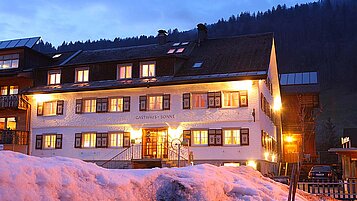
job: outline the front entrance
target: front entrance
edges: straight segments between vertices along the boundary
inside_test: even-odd
[[[151,128],[149,129],[143,129],[143,148],[142,152],[143,154],[143,158],[151,159],[162,158],[167,158],[168,156],[168,134],[167,129],[159,128]]]

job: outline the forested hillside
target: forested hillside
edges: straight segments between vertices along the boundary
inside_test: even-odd
[[[357,127],[357,112],[355,100],[357,100],[357,62],[356,58],[357,48],[357,0],[320,0],[322,1],[299,5],[288,8],[284,5],[279,5],[265,12],[251,13],[244,13],[233,15],[228,19],[221,19],[216,23],[207,25],[209,38],[267,32],[274,32],[277,51],[279,71],[284,72],[315,71],[319,71],[319,78],[321,85],[321,112],[318,117],[319,123],[317,129],[319,138],[323,139],[326,132],[325,124],[327,120],[336,126],[333,131],[338,135],[342,135],[342,128],[349,127]],[[113,41],[101,39],[97,41],[75,42],[65,42],[56,49],[49,43],[40,42],[36,48],[44,52],[94,49],[118,47],[156,43],[156,38],[152,36],[142,36],[122,39],[116,37]],[[196,29],[182,32],[176,29],[168,31],[170,41],[182,41],[196,39]]]

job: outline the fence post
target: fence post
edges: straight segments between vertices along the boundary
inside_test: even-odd
[[[178,144],[178,167],[180,167],[180,151],[181,153],[180,147],[181,149],[180,144]]]

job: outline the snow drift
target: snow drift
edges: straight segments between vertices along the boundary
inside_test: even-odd
[[[275,200],[287,200],[288,194],[288,187],[264,177],[258,172],[248,167],[218,167],[211,165],[200,165],[182,168],[159,168],[143,170],[108,170],[80,160],[62,157],[42,158],[34,157],[8,151],[0,151],[0,200],[78,200],[176,200]],[[318,200],[318,198],[298,191],[297,200]]]

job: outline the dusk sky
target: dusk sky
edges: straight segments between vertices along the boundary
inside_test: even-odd
[[[56,46],[60,45],[64,41],[84,41],[89,39],[96,40],[103,38],[112,40],[116,37],[122,38],[143,35],[156,35],[158,29],[165,29],[165,30],[177,28],[181,31],[188,30],[194,28],[197,23],[213,23],[222,18],[227,19],[233,14],[236,15],[245,11],[253,12],[260,11],[265,11],[279,4],[285,4],[289,7],[299,3],[304,3],[314,1],[312,0],[214,0],[193,0],[189,1],[183,0],[169,0],[165,1],[151,0],[123,0],[119,1],[109,0],[100,1],[88,0],[35,0],[31,1],[15,0],[1,0],[0,3],[0,40],[12,39],[37,36],[41,36],[43,40],[51,43]]]

